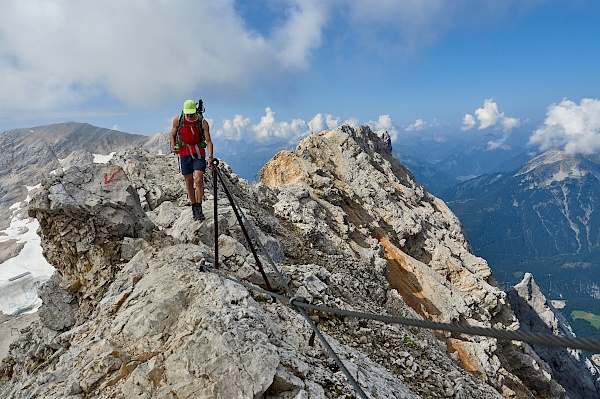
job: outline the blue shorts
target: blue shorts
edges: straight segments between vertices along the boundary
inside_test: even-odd
[[[192,174],[194,170],[199,170],[205,173],[206,167],[206,160],[203,158],[196,158],[189,155],[181,157],[181,171],[183,175]]]

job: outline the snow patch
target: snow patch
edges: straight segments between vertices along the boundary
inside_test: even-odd
[[[22,202],[11,205],[9,209],[13,211],[9,227],[0,232],[0,242],[7,242],[11,240],[15,240],[20,243],[24,243],[24,247],[17,256],[9,259],[0,264],[0,312],[9,314],[37,307],[39,301],[37,289],[41,284],[51,277],[55,268],[47,262],[42,253],[41,240],[37,233],[39,222],[35,219],[27,217],[22,218]],[[38,186],[26,186],[29,191],[36,189]],[[32,198],[28,195],[25,201],[29,202]]]
[[[587,173],[578,168],[579,167],[575,164],[571,165],[570,164],[568,169],[566,169],[561,166],[560,170],[553,174],[552,178],[551,178],[544,182],[544,185],[547,186],[554,182],[561,182],[568,178],[581,178]]]
[[[105,164],[112,159],[112,158],[115,153],[116,152],[112,152],[108,155],[97,154],[93,154],[94,157],[93,162],[96,163]]]
[[[569,175],[566,171],[560,170],[560,171],[554,174],[552,180],[553,181],[559,182],[565,180]]]

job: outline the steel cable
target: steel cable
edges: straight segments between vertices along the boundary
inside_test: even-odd
[[[512,340],[548,346],[565,347],[600,353],[600,340],[530,332],[516,330],[506,330],[484,327],[480,327],[455,323],[446,323],[374,314],[333,308],[312,304],[294,299],[293,306],[344,316],[379,321],[392,324],[397,324],[422,328],[489,337],[505,340]],[[227,275],[205,265],[204,269],[211,272],[217,273],[223,277],[249,288],[274,297],[281,301],[289,303],[290,299],[268,291]]]
[[[230,202],[235,212],[240,214],[244,224],[253,237],[261,253],[265,256],[290,298],[269,291],[232,277],[216,269],[202,264],[201,269],[215,274],[253,290],[263,293],[288,304],[302,314],[313,332],[320,340],[354,389],[359,397],[363,399],[367,398],[363,390],[351,374],[306,312],[305,309],[310,309],[321,312],[387,323],[479,336],[485,336],[503,340],[512,340],[548,346],[565,347],[595,352],[600,352],[600,340],[512,330],[506,330],[484,327],[480,327],[455,323],[446,323],[382,315],[338,309],[308,303],[304,298],[295,295],[286,283],[282,273],[272,260],[269,254],[263,247],[252,225],[248,220],[243,211],[230,193],[229,196]],[[229,191],[221,172],[217,167],[218,177],[226,192]]]
[[[283,300],[287,301],[293,308],[300,312],[313,332],[319,339],[347,379],[350,384],[354,389],[357,395],[362,399],[367,399],[366,395],[358,383],[350,373],[344,364],[303,308],[297,306],[294,300],[296,297],[285,281],[282,274],[276,266],[267,251],[265,251],[256,233],[249,222],[241,208],[230,193],[225,181],[219,169],[217,167],[217,173],[223,187],[227,194],[236,215],[238,209],[243,219],[242,223],[247,226],[247,230],[251,232],[258,246],[263,254],[267,259],[279,278],[281,285],[285,287],[288,294],[290,295],[291,299],[288,299],[282,296]],[[231,279],[225,274],[220,272],[215,269],[204,266],[205,270],[209,270],[217,273],[224,277]],[[248,236],[246,235],[246,240],[248,240],[248,245],[252,245]],[[218,240],[214,245],[218,247]],[[272,292],[260,289],[267,293]],[[244,229],[243,224],[240,228]],[[215,207],[216,205],[216,197],[215,199]]]
[[[272,259],[268,252],[264,249],[260,240],[259,239],[257,234],[252,225],[247,218],[245,214],[241,208],[237,203],[231,194],[230,199],[233,208],[237,208],[245,226],[247,230],[253,237],[257,244],[257,247],[261,250],[261,254],[265,257],[272,268],[275,272],[280,283],[286,290],[286,291],[291,298],[294,294],[289,287],[284,278],[281,272]],[[221,170],[217,169],[221,183],[226,191],[231,191],[227,186],[226,181],[221,174]]]

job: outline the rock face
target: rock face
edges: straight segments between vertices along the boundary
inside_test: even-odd
[[[93,163],[93,154],[108,154],[123,148],[136,148],[143,147],[154,153],[164,151],[166,136],[160,135],[153,137],[134,135],[110,129],[99,128],[88,124],[71,122],[45,126],[10,130],[0,134],[0,217],[0,229],[7,227],[8,207],[25,199],[27,191],[24,185],[32,186],[37,184],[44,175],[54,170],[59,172],[72,166],[85,166]]]
[[[203,223],[193,220],[174,157],[152,155],[140,149],[117,153],[110,164],[70,170],[48,182],[29,210],[39,221],[45,256],[58,270],[44,289],[40,320],[23,333],[1,364],[0,398],[319,398],[352,397],[355,393],[318,339],[312,346],[310,327],[296,310],[208,271],[201,271],[199,263],[213,264],[215,213],[218,224],[219,264],[222,271],[234,277],[264,285],[232,209],[221,187],[215,199],[211,174],[207,173]],[[443,202],[427,193],[392,155],[388,134],[377,135],[366,127],[354,129],[346,126],[306,138],[294,152],[281,152],[261,170],[261,182],[250,186],[223,163],[219,170],[245,216],[255,242],[260,242],[259,258],[278,293],[285,294],[284,285],[313,303],[337,308],[483,326],[516,329],[520,325],[506,302],[505,294],[496,287],[485,261],[472,255],[458,221]],[[311,317],[369,398],[564,398],[565,390],[552,377],[552,370],[526,344],[498,341],[491,338],[455,335],[311,312]],[[277,281],[266,257],[272,259],[283,272],[284,281]]]
[[[31,247],[35,246],[27,236],[29,228],[34,235],[37,228],[36,222],[32,222],[33,227],[27,223],[27,202],[36,190],[43,177],[51,174],[60,175],[70,168],[83,168],[96,162],[101,162],[105,159],[96,155],[107,155],[120,149],[142,147],[156,154],[168,147],[168,139],[164,133],[152,137],[130,134],[110,129],[104,129],[81,123],[63,123],[53,125],[11,130],[0,133],[0,201],[0,311],[8,314],[21,312],[32,306],[38,297],[37,289],[34,285],[47,280],[53,269],[45,262],[38,264],[27,259]],[[24,272],[31,272],[34,283],[22,278],[14,281],[9,280]],[[155,193],[149,192],[148,196],[150,201]],[[99,179],[96,183],[108,186]],[[143,207],[146,198],[141,197]],[[13,239],[3,236],[4,232]],[[106,180],[112,180],[110,174]]]
[[[533,345],[535,351],[543,360],[549,364],[556,379],[566,390],[570,398],[587,398],[591,399],[600,397],[600,371],[591,360],[585,357],[583,351],[557,347],[548,347],[540,345]],[[562,315],[555,310],[540,290],[530,273],[526,273],[521,283],[511,289],[508,294],[509,301],[520,321],[522,330],[527,331],[565,336],[575,336]]]
[[[121,256],[121,242],[125,237],[149,239],[155,225],[147,218],[141,207],[137,193],[130,184],[122,168],[116,165],[93,164],[84,169],[72,168],[62,178],[44,182],[44,191],[30,203],[30,216],[37,218],[40,224],[44,256],[62,275],[62,279],[57,286],[79,297],[78,303],[80,308],[79,321],[83,322],[100,300],[116,274]]]

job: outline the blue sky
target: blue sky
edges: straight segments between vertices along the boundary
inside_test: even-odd
[[[574,148],[600,149],[600,23],[600,0],[265,0],[261,1],[131,0],[76,1],[42,0],[2,0],[0,12],[0,130],[71,121],[75,121],[147,135],[168,131],[170,118],[179,113],[184,99],[203,98],[214,139],[296,140],[306,134],[347,122],[387,129],[397,141],[408,131],[446,130],[460,134],[494,131],[506,138],[515,130],[532,136],[532,144],[546,146],[576,142]]]

